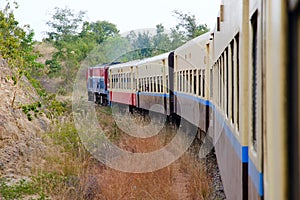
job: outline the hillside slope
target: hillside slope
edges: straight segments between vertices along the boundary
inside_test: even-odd
[[[28,121],[27,117],[20,108],[21,105],[28,104],[38,101],[39,97],[34,89],[24,76],[20,82],[20,86],[16,93],[15,109],[11,104],[15,89],[13,83],[9,78],[12,72],[4,60],[0,58],[0,133],[0,177],[5,178],[12,181],[16,181],[30,175],[32,167],[44,150],[45,146],[40,138],[42,133],[46,131],[50,122],[47,118],[42,116],[37,118],[34,117],[32,121]]]

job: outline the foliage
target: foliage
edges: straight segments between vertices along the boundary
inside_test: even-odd
[[[97,44],[100,44],[107,39],[118,35],[119,31],[116,26],[116,25],[106,21],[98,21],[94,22],[84,22],[82,29],[82,30],[79,36],[83,38],[86,38],[93,39],[94,42],[95,40]]]
[[[34,43],[33,39],[34,33],[32,29],[27,25],[22,28],[18,26],[19,23],[15,19],[13,10],[18,8],[18,3],[14,2],[12,7],[9,1],[5,8],[0,11],[0,56],[7,61],[8,65],[12,68],[13,72],[11,78],[15,86],[14,95],[11,104],[13,108],[14,106],[15,97],[18,87],[19,81],[23,75],[29,76],[30,72],[34,69],[43,67],[44,66],[34,61],[39,56],[33,52],[33,47]]]
[[[119,31],[114,24],[104,21],[88,22],[84,21],[85,12],[81,11],[77,14],[74,14],[73,11],[68,8],[63,9],[56,7],[55,12],[51,20],[46,23],[53,30],[48,33],[48,37],[46,40],[51,42],[57,50],[53,55],[51,60],[47,60],[45,64],[49,69],[49,77],[61,77],[64,79],[63,84],[65,89],[64,94],[71,90],[74,79],[82,61],[85,60],[92,50],[109,38],[117,36]]]
[[[48,95],[45,89],[41,84],[39,80],[36,79],[29,75],[28,74],[27,78],[31,84],[35,89],[38,94],[41,98],[46,97]]]
[[[34,182],[27,181],[23,179],[16,183],[17,184],[9,185],[7,184],[7,180],[6,180],[2,178],[0,180],[0,197],[1,197],[6,200],[24,199],[25,196],[35,195],[39,195],[40,196],[36,199],[39,200],[44,200],[48,199],[45,194],[43,190],[42,191],[40,187],[36,187],[39,185],[34,184]]]
[[[32,115],[34,115],[36,118],[40,112],[41,114],[40,109],[42,105],[41,102],[35,102],[35,103],[23,105],[21,107],[23,112],[26,114],[29,121],[32,121],[33,117]]]
[[[74,14],[72,10],[67,7],[63,8],[55,7],[55,12],[53,15],[51,20],[46,23],[51,29],[52,27],[52,31],[46,33],[49,37],[49,40],[58,42],[64,40],[68,40],[72,37],[69,36],[73,36],[77,34],[80,27],[83,22],[83,19],[85,15],[85,11],[81,11],[77,14]]]
[[[14,184],[8,184],[8,180],[1,178],[0,181],[0,196],[5,200],[25,199],[39,200],[43,200],[50,199],[47,195],[58,195],[64,192],[67,187],[73,187],[78,185],[78,181],[72,179],[72,176],[63,175],[57,172],[47,172],[43,173],[40,173],[35,176],[31,176],[29,181],[23,179]]]
[[[179,11],[175,10],[174,12],[177,17],[179,20],[180,21],[176,28],[178,30],[183,27],[183,31],[185,35],[186,35],[188,40],[192,39],[209,31],[209,30],[206,24],[200,24],[198,25],[196,21],[195,15],[193,15],[185,14]]]
[[[154,48],[159,50],[162,51],[169,51],[173,49],[171,45],[171,39],[168,34],[165,33],[165,29],[163,25],[162,24],[158,24],[157,26],[156,24],[156,35],[155,35],[152,37],[153,43]]]
[[[79,136],[77,132],[77,130],[73,122],[69,122],[61,125],[58,125],[56,129],[51,132],[49,136],[53,139],[54,143],[58,145],[63,147],[65,152],[68,152],[77,155],[79,154],[80,148],[83,148],[82,144],[81,144]]]

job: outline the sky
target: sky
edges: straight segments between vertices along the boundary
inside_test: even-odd
[[[17,21],[19,21],[21,25],[29,24],[34,31],[36,40],[40,41],[46,36],[45,32],[50,29],[45,23],[50,20],[54,12],[55,7],[63,8],[68,7],[75,13],[82,11],[86,11],[86,21],[92,22],[105,20],[116,25],[121,34],[132,30],[141,29],[155,28],[157,24],[162,24],[168,30],[176,25],[179,21],[174,15],[174,10],[177,10],[187,14],[195,15],[198,23],[207,24],[210,29],[214,28],[220,4],[220,0],[150,0],[146,1],[140,0],[61,0],[16,0],[20,7],[14,12]],[[1,10],[6,4],[6,0],[1,0],[0,5]]]

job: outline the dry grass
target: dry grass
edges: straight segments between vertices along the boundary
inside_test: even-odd
[[[45,193],[53,199],[155,199],[207,199],[210,192],[211,179],[205,173],[200,163],[191,152],[187,152],[179,159],[172,164],[162,169],[148,173],[142,173],[138,174],[121,172],[107,167],[93,158],[86,152],[81,144],[75,145],[71,144],[77,139],[73,137],[76,133],[72,131],[72,124],[68,122],[51,133],[68,138],[54,137],[47,137],[49,148],[43,162],[36,166],[36,177],[40,177],[39,181],[40,187],[44,187]],[[114,125],[114,120],[108,108],[99,107],[98,114],[99,119],[105,121],[102,125],[110,137],[114,139],[114,143],[122,148],[132,152],[148,152],[159,149],[169,142],[174,135],[174,130],[170,128],[165,128],[156,136],[146,139],[137,139],[124,133]]]

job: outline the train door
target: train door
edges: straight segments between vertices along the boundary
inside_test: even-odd
[[[170,115],[174,114],[174,52],[171,52],[169,55],[168,59],[169,71],[168,77],[169,79],[168,84],[169,82],[169,101],[170,111]]]

